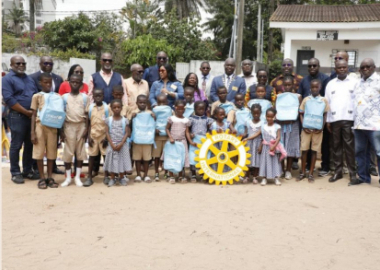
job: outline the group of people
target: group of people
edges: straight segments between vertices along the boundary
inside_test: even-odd
[[[84,70],[80,65],[72,65],[65,81],[53,72],[54,63],[51,57],[45,56],[40,59],[41,70],[29,76],[25,75],[26,63],[22,56],[11,57],[11,70],[2,80],[3,101],[9,110],[7,123],[11,129],[10,168],[13,183],[22,184],[25,178],[37,180],[39,189],[56,188],[58,184],[53,177],[53,173],[66,175],[61,187],[69,186],[73,177],[76,186],[92,186],[94,177],[99,173],[101,157],[104,157],[104,184],[110,186],[117,184],[127,185],[134,166],[136,171],[135,182],[153,182],[148,173],[150,162],[154,161],[154,181],[160,181],[160,170],[164,171],[163,177],[172,183],[198,180],[194,157],[199,144],[209,131],[234,133],[249,146],[250,158],[249,169],[245,176],[240,178],[241,182],[266,185],[269,178],[277,185],[281,185],[281,177],[289,180],[293,178],[291,171],[299,168],[297,159],[301,158],[301,169],[296,181],[307,178],[310,183],[314,183],[314,170],[318,152],[322,152],[322,163],[318,175],[322,177],[334,172],[328,181],[334,182],[342,178],[347,169],[351,185],[371,182],[371,174],[377,176],[376,167],[380,170],[380,77],[375,71],[375,62],[371,59],[364,59],[360,66],[360,77],[349,70],[347,52],[338,52],[335,57],[335,70],[330,76],[319,72],[319,59],[313,58],[308,61],[309,76],[303,77],[293,72],[293,60],[285,59],[282,64],[282,73],[269,83],[267,71],[262,69],[253,74],[253,62],[247,59],[241,63],[242,75],[235,75],[236,62],[230,57],[224,63],[225,74],[213,77],[210,73],[211,68],[209,62],[202,62],[199,75],[190,72],[182,83],[178,80],[165,52],[159,52],[156,57],[156,65],[144,69],[140,64],[131,65],[131,78],[125,79],[113,69],[113,59],[111,53],[103,53],[100,60],[101,70],[93,74],[88,85],[83,82]],[[173,159],[171,147],[180,144],[184,158],[180,169],[173,170],[170,163]],[[55,164],[59,142],[64,143],[63,157],[65,172],[60,171]],[[62,127],[58,128],[45,124],[49,120],[64,112]],[[83,183],[82,164],[89,155],[88,175]],[[24,147],[22,173],[19,164],[19,152]],[[47,157],[47,178],[44,172],[43,156]],[[216,160],[210,167],[218,171]],[[73,157],[75,170],[72,174]],[[225,166],[223,171],[229,171],[229,167]],[[88,154],[85,146],[88,141]]]

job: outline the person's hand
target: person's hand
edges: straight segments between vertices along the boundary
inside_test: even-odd
[[[197,147],[197,144],[195,142],[191,141],[190,144],[195,147]]]
[[[108,145],[108,143],[107,139],[104,139],[102,142],[103,149],[104,147],[105,149]]]
[[[152,112],[151,111],[151,115],[154,119],[155,118],[155,114]]]
[[[223,133],[223,130],[220,128],[218,128],[217,131],[217,133]]]
[[[323,130],[324,129],[316,130],[318,129],[314,130],[315,135],[316,134],[320,134]]]
[[[175,140],[171,138],[170,139],[170,143],[174,144],[175,142]]]
[[[159,135],[160,132],[157,128],[155,131],[156,135]]]
[[[190,136],[192,140],[195,136],[195,134],[191,133]]]
[[[247,140],[247,138],[244,138],[242,141],[242,142],[246,142]]]
[[[63,133],[65,132],[61,132],[60,137],[61,141],[60,139],[61,143],[64,143],[66,138],[65,134]]]
[[[94,141],[91,137],[88,137],[88,145],[91,147],[93,147]]]
[[[329,132],[332,133],[331,126],[331,124],[329,123],[327,123],[326,126]]]
[[[112,144],[111,146],[114,151],[119,151],[117,149],[118,145]]]
[[[271,153],[272,152],[275,151],[275,146],[273,144],[270,148]]]
[[[119,152],[121,150],[123,146],[124,145],[120,143],[120,144],[117,145],[115,151]]]
[[[136,113],[132,113],[132,118],[135,118],[136,117]]]
[[[88,131],[86,128],[82,135],[82,139],[86,140],[88,136]]]
[[[231,129],[230,132],[230,134],[232,134],[236,135],[237,134],[237,130],[235,129]]]
[[[258,153],[261,154],[262,150],[262,145],[260,145],[258,149]]]
[[[161,93],[163,93],[167,95],[170,93],[166,88],[163,88],[161,91]]]
[[[25,115],[30,118],[32,117],[33,113],[33,111],[31,110],[26,110],[26,111]]]
[[[313,132],[309,129],[307,128],[302,129],[306,132],[304,133],[310,134]]]
[[[33,133],[32,131],[31,136],[31,140],[32,144],[37,144],[38,142],[37,138],[34,131]]]

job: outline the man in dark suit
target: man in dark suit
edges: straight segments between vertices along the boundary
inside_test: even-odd
[[[211,87],[210,94],[212,103],[218,100],[217,91],[218,87],[225,86],[228,91],[227,97],[227,101],[234,102],[235,95],[238,93],[245,95],[246,91],[246,84],[243,78],[239,77],[234,74],[236,65],[235,60],[231,58],[226,59],[224,64],[225,74],[218,76],[214,77]]]
[[[159,70],[158,72],[159,67],[166,64],[168,60],[167,54],[165,52],[161,51],[162,52],[158,52],[156,58],[156,65],[146,68],[143,75],[143,79],[147,81],[149,85],[149,87],[150,89],[153,83],[154,82],[160,79],[159,74]]]
[[[42,56],[40,59],[40,63],[39,63],[41,70],[28,76],[32,78],[35,83],[37,87],[39,92],[41,91],[41,87],[39,83],[39,78],[42,73],[46,72],[51,74],[53,78],[51,91],[54,92],[58,93],[60,86],[61,85],[63,81],[62,77],[56,74],[52,73],[52,68],[53,70],[54,63],[51,57],[47,56]]]
[[[60,85],[61,85],[63,81],[62,77],[56,74],[52,73],[52,71],[54,64],[53,59],[49,56],[42,56],[40,59],[40,64],[39,62],[40,68],[41,70],[28,76],[34,81],[39,93],[42,89],[40,84],[39,83],[39,78],[42,73],[46,72],[51,74],[53,79],[52,81],[52,85],[51,92],[55,92],[58,93],[59,91]],[[56,164],[56,162],[54,162],[53,169],[53,173],[58,174],[64,174],[63,170],[59,170]],[[35,160],[33,166],[33,167],[36,171],[37,169]]]

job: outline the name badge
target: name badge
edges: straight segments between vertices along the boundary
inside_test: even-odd
[[[177,86],[173,84],[169,87],[172,88],[174,90],[178,89],[177,88]]]
[[[232,89],[233,91],[237,91],[238,89],[238,87],[237,86],[233,86]]]

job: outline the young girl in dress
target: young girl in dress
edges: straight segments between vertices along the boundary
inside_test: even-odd
[[[248,121],[247,120],[248,137],[242,141],[247,141],[247,145],[250,149],[249,152],[251,155],[250,159],[249,170],[246,175],[246,176],[243,180],[244,184],[248,182],[251,173],[253,177],[253,184],[258,184],[257,178],[259,170],[260,164],[260,156],[258,150],[260,146],[262,141],[261,134],[261,127],[262,123],[260,119],[261,113],[261,106],[258,104],[253,104],[251,107],[251,112],[253,119]]]
[[[266,117],[267,123],[262,126],[262,140],[257,153],[261,153],[260,158],[260,163],[259,176],[262,177],[261,185],[263,186],[267,184],[267,179],[274,179],[276,185],[281,185],[279,178],[282,172],[280,160],[280,155],[279,146],[281,138],[281,126],[275,123],[275,118],[277,111],[273,108],[269,108],[266,113]]]
[[[282,165],[283,171],[285,171],[285,179],[288,180],[292,179],[291,171],[294,158],[301,158],[300,143],[300,138],[299,125],[300,127],[299,119],[293,121],[277,121],[281,126],[282,135],[282,140],[285,149],[287,153],[286,168],[283,160]],[[296,96],[299,100],[299,104],[301,104],[302,99],[300,94],[293,93],[294,84],[293,86],[293,77],[287,75],[283,80],[283,85],[284,93],[291,93]],[[278,94],[277,99],[278,97],[283,94]]]
[[[184,117],[185,107],[187,102],[183,100],[177,100],[175,103],[175,115],[168,118],[168,122],[166,128],[166,132],[168,136],[171,143],[178,141],[183,143],[185,147],[185,163],[184,167],[187,168],[189,167],[188,146],[186,138],[186,130],[189,123],[189,119]],[[184,171],[179,173],[178,181],[183,183],[187,183]],[[175,179],[172,172],[169,173],[170,178],[169,179],[169,183],[175,184]]]
[[[124,118],[121,114],[122,109],[123,105],[121,100],[116,99],[111,101],[111,109],[114,115],[106,119],[106,135],[108,142],[106,153],[106,157],[104,166],[104,170],[110,172],[110,180],[107,187],[112,187],[115,183],[115,175],[119,175],[119,181],[120,185],[126,186],[129,180],[124,174],[125,172],[130,173],[132,172],[132,168],[130,154],[128,145],[126,142],[130,134],[129,124],[128,119]]]

